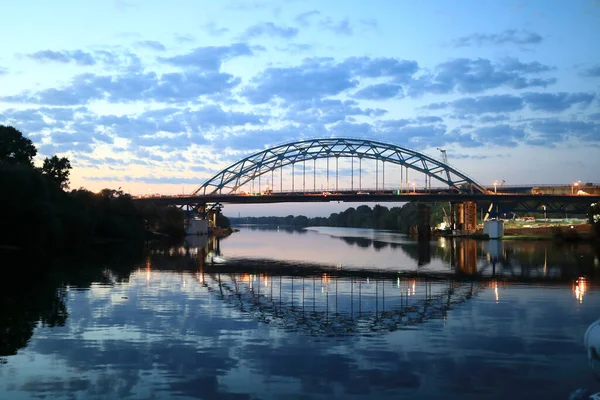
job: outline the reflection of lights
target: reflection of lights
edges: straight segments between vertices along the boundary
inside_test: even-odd
[[[497,282],[494,282],[494,289],[496,301],[497,304],[499,301],[498,284]]]
[[[400,288],[400,279],[398,276],[397,281],[397,287]]]
[[[264,278],[265,287],[268,287],[268,276],[265,275]]]
[[[416,289],[416,280],[413,281],[412,290],[412,294],[415,295]]]
[[[573,284],[573,289],[576,299],[581,303],[583,302],[583,298],[586,291],[586,283],[585,278],[581,277]]]
[[[151,271],[149,267],[146,270],[146,279],[148,283],[150,280]]]

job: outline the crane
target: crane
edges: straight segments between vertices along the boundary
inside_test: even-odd
[[[442,159],[444,163],[445,164],[447,165],[448,163],[446,151],[445,149],[437,148],[441,153],[442,155]]]

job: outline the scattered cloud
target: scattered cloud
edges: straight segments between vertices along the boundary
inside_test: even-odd
[[[455,112],[459,114],[474,114],[495,113],[499,113],[517,111],[524,108],[524,104],[523,99],[517,96],[507,95],[493,95],[489,96],[472,97],[459,99],[451,102],[434,103],[424,107],[431,110],[450,108]]]
[[[479,122],[484,123],[491,123],[507,121],[510,119],[507,115],[503,114],[499,114],[501,115],[484,115],[479,118]]]
[[[505,124],[503,125],[488,126],[475,129],[474,133],[479,141],[486,144],[491,145],[507,147],[516,147],[526,136],[526,135],[523,129],[511,127],[510,125]]]
[[[540,34],[526,30],[508,29],[496,34],[484,34],[476,33],[458,38],[451,43],[455,47],[466,47],[477,46],[513,44],[522,45],[532,45],[539,44],[543,41],[543,37]]]
[[[199,47],[186,54],[169,57],[159,57],[158,61],[180,67],[185,67],[198,68],[210,71],[219,71],[223,62],[241,56],[251,56],[254,54],[250,46],[244,43],[238,43],[227,46],[217,46]]]
[[[300,25],[305,27],[311,24],[312,19],[316,17],[317,17],[321,14],[319,11],[315,10],[311,10],[311,11],[304,12],[297,15],[294,19],[294,21]]]
[[[353,29],[350,23],[348,18],[338,21],[334,21],[330,18],[325,18],[320,21],[319,25],[321,29],[328,30],[336,34],[341,35],[351,36],[353,33]]]
[[[258,37],[262,36],[273,37],[277,37],[289,39],[295,37],[298,33],[298,29],[293,27],[289,27],[279,26],[271,22],[262,22],[249,27],[244,32],[240,37],[243,39],[249,39]]]
[[[596,65],[587,69],[583,72],[583,76],[590,77],[600,77],[600,64],[598,65]]]
[[[184,44],[191,43],[195,41],[195,37],[191,35],[187,34],[176,34],[175,33],[174,38],[178,43]]]
[[[427,93],[442,94],[454,91],[465,93],[476,93],[500,87],[506,87],[514,89],[522,89],[532,87],[546,87],[556,82],[556,78],[548,78],[530,77],[530,75],[544,73],[553,69],[538,62],[523,63],[515,59],[508,59],[498,63],[494,63],[490,60],[481,58],[475,59],[459,58],[438,65],[433,72],[425,73],[417,78],[410,86],[409,94],[413,96],[419,96]]]
[[[292,103],[283,117],[284,120],[302,124],[314,126],[320,124],[331,124],[346,120],[355,116],[359,116],[380,117],[386,114],[387,110],[379,109],[364,108],[359,107],[359,103],[353,100],[323,99],[314,99],[312,100],[305,100]]]
[[[567,121],[554,118],[549,118],[545,119],[539,119],[529,122],[530,129],[537,134],[537,138],[544,140],[547,143],[557,143],[571,139],[575,139],[587,142],[595,142],[600,141],[600,123],[583,121]]]
[[[353,97],[358,99],[371,100],[384,100],[396,97],[399,98],[403,97],[403,92],[402,86],[395,84],[383,83],[368,86],[354,93]]]
[[[375,29],[378,27],[378,23],[377,20],[373,19],[362,19],[358,22],[365,28],[370,29]]]
[[[210,22],[208,23],[203,25],[202,27],[206,30],[209,35],[216,37],[222,36],[230,32],[231,31],[227,28],[223,27],[218,27],[215,22]]]
[[[515,112],[523,109],[527,106],[534,111],[562,112],[579,103],[583,107],[587,107],[597,97],[592,93],[567,93],[563,92],[553,93],[546,93],[528,92],[520,96],[508,95],[495,95],[463,98],[450,102],[431,103],[423,108],[431,110],[452,109],[459,117],[473,114],[500,113]]]
[[[144,41],[140,41],[136,42],[136,46],[141,47],[142,47],[157,51],[166,51],[166,47],[161,43],[157,41],[146,40]]]
[[[27,57],[37,61],[44,62],[72,63],[83,66],[89,66],[97,64],[93,54],[80,50],[75,50],[71,51],[65,50],[60,51],[44,50],[27,55]]]
[[[7,74],[8,74],[8,69],[1,67],[0,68],[0,76]]]
[[[87,181],[110,182],[137,182],[151,184],[191,184],[195,185],[198,184],[198,177],[194,177],[190,178],[178,176],[157,176],[153,175],[147,176],[129,176],[131,175],[117,176],[87,176],[82,179]]]
[[[532,110],[537,111],[559,112],[564,111],[576,104],[580,104],[584,107],[586,107],[595,99],[595,94],[589,93],[569,93],[562,92],[558,93],[526,93],[522,96]]]
[[[279,98],[291,102],[318,98],[336,95],[348,89],[358,87],[358,82],[352,75],[351,71],[342,65],[337,65],[317,59],[315,60],[309,59],[299,66],[293,67],[273,67],[267,69],[252,80],[252,85],[245,88],[244,94],[252,104],[263,104],[274,98]]]

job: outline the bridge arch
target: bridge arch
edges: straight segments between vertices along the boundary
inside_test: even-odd
[[[463,173],[437,159],[414,150],[388,143],[364,139],[342,138],[328,138],[324,139],[307,139],[279,145],[257,152],[242,159],[222,170],[209,179],[191,194],[196,195],[232,194],[245,184],[271,171],[301,162],[327,158],[351,158],[368,159],[396,164],[422,173],[459,192],[471,192],[488,193],[487,189]]]

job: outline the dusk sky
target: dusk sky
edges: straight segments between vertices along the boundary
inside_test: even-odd
[[[209,177],[244,156],[276,144],[305,138],[326,137],[355,137],[377,139],[439,157],[438,146],[447,149],[449,163],[485,185],[504,179],[507,185],[600,181],[600,1],[402,1],[398,0],[344,1],[264,1],[18,0],[0,4],[2,49],[0,56],[0,124],[15,126],[34,142],[39,151],[36,163],[53,154],[69,157],[73,166],[70,188],[120,188],[133,194],[191,192]],[[294,210],[309,215],[327,214],[332,207],[317,205],[298,207],[287,205],[265,213],[263,208],[226,207],[232,212],[278,214]]]

